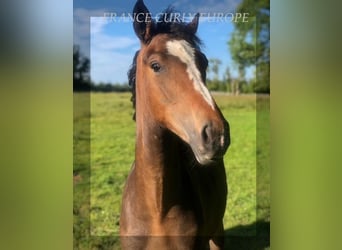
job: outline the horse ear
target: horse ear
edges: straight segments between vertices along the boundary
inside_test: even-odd
[[[134,30],[141,42],[146,43],[152,38],[152,33],[153,23],[150,12],[149,11],[142,0],[138,0],[135,5],[133,10],[134,22],[133,24]]]
[[[198,12],[193,19],[188,25],[189,31],[193,33],[191,34],[195,34],[197,32],[199,20],[200,15]]]

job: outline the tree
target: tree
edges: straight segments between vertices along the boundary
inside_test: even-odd
[[[73,48],[73,85],[74,91],[79,91],[90,90],[90,79],[89,75],[90,67],[90,61],[88,57],[83,56],[78,45],[74,45]]]
[[[226,88],[219,76],[219,69],[222,62],[220,59],[215,58],[211,58],[210,60],[209,58],[209,66],[207,69],[207,74],[208,76],[211,72],[212,73],[212,77],[207,79],[207,86],[209,90],[214,91],[226,91]]]
[[[219,68],[222,63],[223,62],[219,59],[215,58],[211,58],[210,60],[209,58],[209,63],[211,70],[213,73],[214,74],[213,79],[214,80],[218,81],[219,79]]]
[[[232,81],[233,83],[230,69],[227,65],[227,67],[225,71],[224,78],[224,82],[226,85],[226,91],[231,92],[232,92]]]
[[[255,46],[246,40],[247,33],[245,30],[241,30],[236,28],[232,34],[231,39],[228,43],[231,52],[232,58],[236,66],[237,66],[239,75],[237,80],[234,81],[234,88],[231,89],[234,94],[239,94],[241,91],[241,86],[245,80],[245,68],[255,63]]]
[[[248,22],[238,22],[234,23],[235,29],[228,43],[232,56],[232,58],[238,68],[239,74],[239,81],[243,82],[245,77],[244,73],[246,67],[255,64],[257,69],[256,71],[257,79],[254,91],[257,92],[270,92],[269,81],[270,48],[269,36],[270,32],[269,24],[270,8],[270,4],[269,0],[243,0],[241,4],[237,7],[237,12],[244,13],[249,13],[250,19]]]

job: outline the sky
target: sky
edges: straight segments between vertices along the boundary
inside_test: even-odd
[[[131,14],[135,1],[108,0],[76,0],[74,3],[74,43],[80,45],[82,53],[91,59],[91,78],[94,83],[122,83],[127,82],[127,72],[132,61],[134,54],[140,48],[140,43],[133,30],[132,23],[129,19],[118,18],[118,16]],[[233,29],[233,24],[231,21],[231,16],[224,18],[209,19],[205,16],[201,18],[197,34],[202,40],[204,45],[202,50],[206,55],[208,59],[213,58],[219,58],[222,62],[219,74],[222,78],[226,67],[230,68],[233,76],[237,76],[237,72],[231,58],[227,42]],[[189,13],[193,15],[198,12],[213,16],[216,13],[234,13],[234,9],[239,2],[236,0],[228,0],[224,1],[210,0],[204,1],[200,0],[194,1],[183,0],[173,1],[165,1],[145,0],[146,5],[152,14],[153,17],[163,10],[172,3],[175,8],[180,12]],[[247,78],[251,78],[253,74],[253,69],[247,70]],[[116,18],[107,17],[115,14]]]

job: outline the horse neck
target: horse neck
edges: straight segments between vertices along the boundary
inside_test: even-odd
[[[181,156],[180,147],[180,139],[166,129],[161,128],[158,124],[146,119],[144,121],[137,119],[136,162],[135,160],[137,175],[139,178],[140,187],[147,196],[150,204],[156,212],[162,215],[166,213],[169,208],[179,202],[180,196],[184,190],[182,190],[186,173],[185,165],[186,165]]]

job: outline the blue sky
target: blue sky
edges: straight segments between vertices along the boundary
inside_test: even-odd
[[[167,6],[172,5],[180,11],[199,12],[207,11],[214,12],[223,11],[232,12],[241,1],[242,0],[166,0],[162,1],[158,0],[143,0],[151,13],[156,13],[161,11],[167,7]],[[83,9],[92,10],[103,9],[107,11],[113,11],[119,13],[127,12],[131,12],[136,1],[137,0],[74,0],[73,3],[74,9]]]
[[[91,78],[96,83],[103,82],[120,83],[127,82],[127,71],[132,61],[134,54],[139,48],[140,44],[134,33],[131,21],[116,18],[115,21],[104,18],[104,13],[114,13],[118,16],[124,14],[127,16],[131,12],[136,1],[108,0],[94,0],[90,1],[80,0],[74,1],[74,43],[81,45],[81,51],[91,59]],[[206,17],[200,19],[200,24],[198,30],[198,35],[202,40],[204,44],[202,51],[206,54],[207,58],[217,58],[221,60],[222,64],[220,68],[220,76],[222,76],[227,66],[230,67],[233,76],[237,75],[236,71],[230,56],[227,42],[233,29],[233,23],[228,19],[221,21],[210,22]],[[232,13],[239,1],[235,0],[228,0],[224,1],[210,0],[204,1],[200,0],[196,1],[181,0],[175,1],[165,1],[145,0],[145,3],[154,16],[172,3],[179,12],[194,13],[198,12],[203,13]],[[249,79],[253,73],[253,70],[251,68],[247,73]]]

